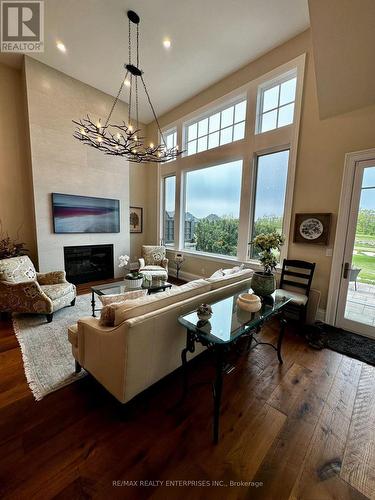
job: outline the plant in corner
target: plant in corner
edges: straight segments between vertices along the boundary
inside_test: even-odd
[[[124,280],[127,287],[132,289],[136,288],[140,288],[142,285],[144,277],[144,275],[138,271],[133,271],[127,274],[126,273]],[[128,265],[130,258],[128,255],[123,255],[119,256],[119,266],[120,268],[125,267]]]
[[[278,262],[278,253],[284,242],[284,237],[275,231],[268,234],[264,233],[257,235],[251,243],[254,247],[258,249],[259,260],[263,266],[264,270],[263,272],[254,272],[252,279],[251,286],[255,294],[262,296],[269,295],[275,291],[276,287],[276,283],[274,273],[274,271]]]
[[[18,237],[15,241],[3,230],[1,219],[0,221],[0,259],[4,259],[8,258],[21,256],[26,255],[28,251],[25,247],[25,243],[21,242],[17,242]]]

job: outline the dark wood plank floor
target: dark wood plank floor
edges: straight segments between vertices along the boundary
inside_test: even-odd
[[[181,382],[179,372],[170,376],[129,406],[127,414],[121,414],[118,403],[90,376],[48,396],[38,403],[34,400],[25,379],[21,353],[10,322],[1,321],[0,329],[0,497],[21,499],[44,498],[79,499],[89,498],[170,499],[198,498],[233,499],[237,498],[272,499],[354,499],[375,498],[375,368],[328,350],[314,351],[307,347],[296,331],[288,329],[284,345],[284,364],[279,367],[274,350],[260,347],[236,360],[236,369],[225,377],[221,422],[221,438],[217,447],[211,442],[212,400],[209,381],[213,375],[209,357],[202,357],[192,365],[190,381],[193,386],[185,403],[175,406],[180,394]],[[270,324],[262,335],[274,341],[278,325]],[[178,487],[166,481],[195,481],[200,487],[183,483]],[[162,485],[139,486],[141,481],[163,481]],[[89,287],[81,286],[80,291],[86,293]]]

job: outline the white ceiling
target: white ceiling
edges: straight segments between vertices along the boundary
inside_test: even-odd
[[[116,95],[124,73],[123,64],[127,62],[127,26],[126,10],[133,9],[140,15],[141,55],[140,67],[145,71],[144,77],[157,113],[161,115],[252,60],[307,28],[309,24],[307,0],[86,0],[45,0],[45,52],[41,54],[29,54],[36,59],[109,94]],[[143,94],[140,94],[140,119],[147,124],[153,119]],[[168,51],[162,46],[162,39],[169,36],[173,47]],[[56,47],[56,40],[60,40],[66,45],[67,53],[61,53]]]

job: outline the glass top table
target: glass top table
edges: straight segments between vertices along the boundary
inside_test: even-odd
[[[148,291],[148,294],[156,293],[167,289],[172,287],[172,284],[167,281],[163,280],[157,280],[155,279],[151,281],[144,281],[141,287],[135,288],[131,288],[126,285],[125,281],[122,281],[99,285],[96,285],[91,288],[92,296],[91,304],[92,308],[92,316],[95,317],[95,312],[100,310],[96,308],[95,299],[95,295],[101,296],[104,295],[115,295],[131,291],[139,290],[144,289]]]
[[[249,292],[248,288],[239,292],[211,303],[212,315],[209,320],[199,320],[196,310],[178,317],[178,322],[186,328],[186,345],[181,354],[183,374],[183,399],[186,395],[188,390],[187,367],[187,353],[195,352],[195,344],[198,343],[208,347],[215,354],[216,374],[213,384],[214,412],[213,435],[214,443],[218,443],[219,435],[219,422],[225,353],[229,351],[231,346],[237,342],[241,337],[248,337],[247,353],[253,348],[251,344],[254,340],[254,347],[261,345],[267,345],[276,350],[279,362],[282,363],[281,350],[286,321],[282,313],[285,306],[292,300],[281,296],[276,293],[262,298],[261,309],[257,312],[253,313],[245,311],[238,306],[237,301],[240,294]],[[280,316],[280,328],[276,346],[268,342],[258,341],[255,337],[261,330],[262,325],[275,316]]]
[[[212,317],[208,320],[200,320],[195,311],[179,317],[178,321],[188,329],[198,335],[209,343],[229,343],[234,341],[248,331],[255,329],[273,316],[279,313],[291,299],[279,296],[275,293],[262,299],[262,308],[257,312],[253,313],[245,311],[238,306],[237,301],[240,294],[249,292],[249,288],[235,294],[217,301],[210,304],[213,312]]]

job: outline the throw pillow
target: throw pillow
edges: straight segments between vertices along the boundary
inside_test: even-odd
[[[104,306],[105,306],[116,303],[123,302],[126,300],[133,300],[142,297],[146,295],[148,291],[146,289],[144,290],[138,290],[130,291],[119,294],[109,295],[105,295],[99,296],[99,299],[103,305]]]
[[[223,270],[223,274],[226,275],[236,274],[244,269],[244,264],[239,265],[241,266],[234,266],[233,268],[225,269]]]
[[[223,269],[219,269],[210,276],[210,280],[212,278],[218,278],[224,276],[224,272]]]
[[[99,322],[100,327],[101,326],[114,326],[115,316],[115,308],[114,306],[110,304],[103,307],[101,310]]]

